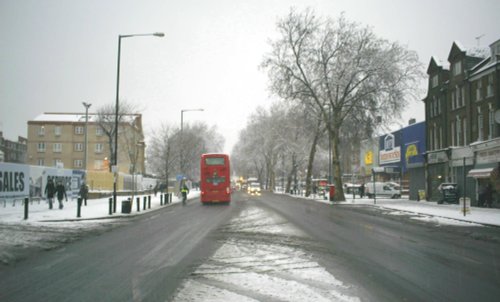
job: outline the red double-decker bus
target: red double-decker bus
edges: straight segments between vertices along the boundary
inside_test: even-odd
[[[201,198],[201,203],[216,202],[230,203],[231,199],[230,166],[229,156],[226,154],[202,154],[201,159],[201,164],[200,168],[201,174],[200,180]]]

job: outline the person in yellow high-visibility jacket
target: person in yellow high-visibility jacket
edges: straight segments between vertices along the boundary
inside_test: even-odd
[[[182,199],[183,204],[185,204],[187,199],[187,194],[189,193],[189,189],[185,183],[184,183],[181,189]]]

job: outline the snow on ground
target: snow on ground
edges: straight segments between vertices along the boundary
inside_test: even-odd
[[[151,209],[143,210],[143,196],[140,196],[140,213],[136,211],[135,199],[132,205],[132,214],[121,214],[121,202],[126,197],[118,197],[116,211],[113,215],[109,215],[109,198],[96,199],[88,201],[87,206],[82,206],[81,211],[81,218],[77,218],[77,203],[75,199],[64,203],[64,207],[61,211],[57,207],[57,201],[54,209],[49,210],[46,200],[30,202],[28,219],[24,221],[24,208],[19,200],[15,204],[11,201],[0,201],[0,223],[33,224],[47,224],[54,221],[66,221],[68,225],[79,225],[84,221],[90,219],[101,219],[123,217],[128,217],[155,210],[161,207],[160,202],[160,193],[156,196],[152,196],[151,205]],[[459,205],[453,204],[445,204],[439,205],[435,202],[422,201],[418,202],[406,199],[377,199],[375,205],[373,199],[355,197],[353,200],[352,195],[346,195],[346,202],[335,202],[334,205],[342,205],[369,206],[395,210],[407,213],[413,213],[432,216],[436,218],[445,218],[481,224],[500,226],[500,209],[471,207],[470,212],[464,216]],[[199,192],[193,191],[189,194],[188,199],[192,199],[199,196]],[[331,204],[331,202],[318,197],[315,201]],[[180,202],[179,198],[173,196],[173,203]],[[299,198],[303,197],[292,195]]]
[[[184,282],[176,296],[174,301],[258,301],[265,297],[277,300],[296,301],[359,301],[353,288],[339,280],[315,261],[314,256],[297,244],[307,236],[278,215],[255,208],[249,208],[242,212],[240,216],[232,220],[227,227],[229,237],[209,260],[196,269],[189,279]],[[0,201],[0,262],[7,264],[18,259],[17,254],[29,248],[50,249],[78,237],[78,232],[88,230],[123,221],[115,218],[129,217],[156,210],[166,205],[160,205],[160,195],[152,196],[151,209],[143,210],[143,196],[140,196],[140,213],[136,209],[136,203],[132,204],[132,214],[121,214],[121,202],[126,197],[119,197],[115,213],[109,216],[109,199],[105,198],[88,201],[88,205],[81,208],[81,218],[77,218],[77,203],[75,199],[64,203],[64,207],[61,211],[56,206],[49,211],[47,201],[29,203],[29,218],[24,220],[24,208],[21,202],[16,203]],[[377,199],[376,204],[373,199],[363,198],[351,198],[347,196],[347,201],[333,204],[323,199],[310,199],[329,204],[333,207],[350,206],[367,206],[380,208],[385,215],[407,215],[419,220],[439,225],[479,226],[483,224],[500,226],[500,209],[478,208],[474,207],[464,216],[459,205],[439,205],[435,202],[420,202],[403,199]],[[192,199],[199,196],[199,192],[191,192],[187,198]],[[177,203],[181,200],[174,196],[173,203]],[[42,228],[44,232],[35,232]]]
[[[470,207],[470,211],[464,216],[461,205],[455,204],[437,204],[437,202],[423,201],[417,201],[405,199],[387,199],[377,198],[375,204],[373,199],[357,197],[353,199],[351,194],[346,195],[346,201],[333,203],[340,205],[367,206],[390,210],[396,210],[409,215],[413,215],[420,214],[420,216],[426,215],[432,217],[433,221],[439,221],[440,224],[464,225],[471,226],[471,223],[495,226],[500,226],[500,209],[492,208],[488,208]],[[316,201],[330,204],[332,203],[322,198],[315,198]],[[387,211],[386,214],[391,214],[391,211]]]
[[[251,207],[241,212],[240,216],[232,220],[223,230],[230,235],[210,259],[196,269],[189,279],[185,281],[176,294],[173,301],[177,302],[190,301],[260,301],[264,300],[295,301],[361,301],[353,293],[355,289],[339,280],[316,262],[313,255],[302,248],[306,245],[301,243],[307,236],[284,219],[276,214],[257,208]]]
[[[58,208],[58,202],[56,201],[52,210],[49,210],[47,200],[42,200],[29,203],[29,212],[27,221],[24,218],[24,207],[21,201],[14,202],[10,201],[0,201],[0,223],[35,223],[40,224],[58,221],[74,221],[72,225],[77,225],[88,219],[100,219],[107,218],[128,217],[156,210],[160,208],[160,193],[157,196],[151,195],[151,208],[143,209],[144,195],[135,196],[132,206],[132,210],[130,214],[121,214],[121,202],[128,197],[117,197],[116,213],[109,215],[109,198],[94,199],[87,201],[87,206],[82,205],[81,210],[81,217],[77,219],[77,201],[73,200],[63,201],[64,206],[63,210]],[[192,199],[199,196],[199,191],[191,191],[187,199]],[[138,196],[140,200],[140,212],[136,212],[136,199]],[[180,201],[179,197],[173,196],[172,203],[176,203]]]
[[[143,210],[143,196],[138,196],[140,200],[140,212],[137,212],[135,202],[132,206],[132,212],[128,214],[121,214],[121,201],[127,197],[118,197],[116,212],[109,216],[109,198],[96,199],[87,201],[87,206],[81,206],[81,217],[77,219],[77,200],[63,201],[64,208],[59,210],[57,201],[53,210],[49,210],[47,200],[35,201],[29,203],[28,219],[24,220],[24,206],[21,201],[14,202],[10,201],[0,201],[0,262],[7,265],[23,258],[30,253],[42,250],[48,250],[56,248],[64,244],[78,239],[84,233],[93,233],[103,231],[127,221],[118,218],[129,217],[153,211],[165,206],[160,205],[160,194],[151,198],[151,209]],[[199,192],[193,191],[189,194],[188,199],[199,197]],[[181,200],[174,196],[171,203],[177,203]]]

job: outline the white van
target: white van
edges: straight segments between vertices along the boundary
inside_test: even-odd
[[[401,197],[401,191],[399,185],[399,184],[392,182],[375,182],[375,186],[373,182],[370,182],[365,184],[365,195],[369,198],[373,198],[375,194],[378,197],[386,197],[395,199]]]

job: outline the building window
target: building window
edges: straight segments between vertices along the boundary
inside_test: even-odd
[[[44,166],[44,159],[40,158],[37,160],[37,165],[40,166]]]
[[[481,80],[479,80],[477,81],[476,94],[476,100],[478,101],[482,99],[481,88],[482,90],[482,84]]]
[[[438,148],[441,149],[443,148],[443,130],[441,126],[439,128],[439,144]]]
[[[74,160],[74,167],[77,168],[82,168],[83,166],[83,160],[77,159],[78,160]]]
[[[453,66],[453,73],[456,77],[456,75],[460,75],[462,72],[462,66],[461,61],[456,62]]]
[[[53,146],[53,152],[56,153],[61,153],[62,151],[62,144],[60,143],[54,143]]]
[[[456,107],[455,100],[456,96],[456,92],[457,91],[453,90],[451,92],[451,108],[453,111]]]
[[[433,88],[438,86],[438,75],[434,75],[432,78],[432,80],[431,87]]]
[[[438,114],[438,102],[436,97],[434,97],[433,99],[433,103],[434,111],[433,109],[434,116],[437,116]]]
[[[442,113],[441,98],[439,97],[437,98],[438,104],[438,114],[441,114]]]
[[[43,142],[39,142],[37,145],[37,151],[40,152],[45,152],[45,143]]]
[[[430,103],[429,110],[430,111],[429,114],[431,118],[434,117],[434,98],[433,98]]]
[[[467,144],[467,126],[466,119],[465,117],[462,121],[463,129],[462,127],[463,135],[463,145],[466,146]]]
[[[494,95],[493,84],[494,81],[493,76],[491,73],[488,77],[487,95],[487,97],[492,97]]]
[[[489,110],[488,123],[489,129],[488,135],[488,139],[493,139],[494,135],[495,123],[494,116],[494,112],[492,106],[490,106]]]
[[[460,91],[461,91],[460,95],[461,101],[461,107],[465,107],[465,86],[461,86]]]
[[[96,136],[102,136],[104,133],[103,129],[99,126],[96,128]]]
[[[75,126],[74,131],[75,134],[79,135],[84,134],[84,127],[80,126]]]
[[[481,112],[479,112],[478,117],[478,140],[481,141],[483,140],[483,124],[484,126],[483,116]]]
[[[75,143],[74,146],[74,151],[79,151],[79,152],[83,151],[83,148],[84,144],[82,143]]]
[[[101,143],[97,143],[95,146],[95,153],[102,153],[104,148],[103,149],[103,144]]]
[[[62,132],[61,127],[62,126],[55,126],[54,131],[55,136],[60,136]]]
[[[461,128],[462,124],[460,119],[461,118],[457,116],[456,121],[456,146],[461,146],[462,129]]]
[[[40,126],[42,127],[38,128],[38,135],[40,136],[44,136],[45,134],[45,128],[44,126]]]
[[[451,122],[451,146],[456,146],[455,142],[456,134],[456,122]]]
[[[102,170],[103,168],[103,160],[95,160],[94,163],[94,169],[97,170]]]
[[[437,141],[437,128],[436,124],[433,125],[432,134],[432,139],[431,137],[432,141],[431,142],[433,150],[437,149],[438,146]]]

